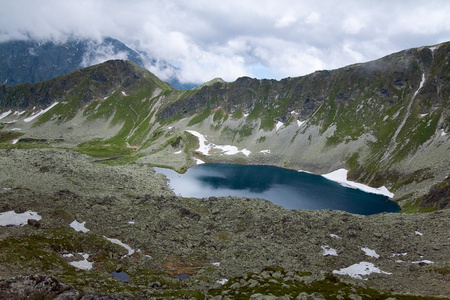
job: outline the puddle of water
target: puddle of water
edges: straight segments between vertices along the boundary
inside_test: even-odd
[[[130,276],[125,272],[117,272],[115,271],[110,274],[114,275],[112,276],[122,282],[128,282],[130,278]]]

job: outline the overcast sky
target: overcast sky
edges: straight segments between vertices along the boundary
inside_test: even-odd
[[[60,40],[70,36],[98,38],[108,36],[118,39],[134,49],[145,50],[155,57],[166,60],[181,69],[181,81],[204,82],[216,77],[231,81],[241,76],[278,79],[303,75],[322,69],[332,69],[355,63],[370,61],[404,49],[450,41],[450,0],[395,1],[373,0],[306,1],[284,0],[183,0],[175,1],[129,0],[125,1],[111,0],[0,0],[0,41],[30,36],[34,38]]]

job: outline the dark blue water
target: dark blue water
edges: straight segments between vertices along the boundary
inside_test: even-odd
[[[169,184],[176,194],[186,197],[202,198],[213,196],[232,196],[254,198],[262,198],[289,209],[302,209],[313,210],[324,209],[341,210],[356,214],[367,215],[385,212],[396,212],[400,210],[397,204],[391,201],[386,196],[364,192],[353,188],[344,187],[337,183],[320,176],[272,166],[257,166],[222,164],[201,164],[191,168],[184,174],[180,174],[168,169],[155,168],[157,172],[165,174],[170,180]]]

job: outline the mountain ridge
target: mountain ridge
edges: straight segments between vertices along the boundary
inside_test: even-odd
[[[382,59],[391,70],[387,72],[376,62],[276,81],[244,78],[229,84],[218,79],[191,90],[177,90],[133,62],[119,60],[109,61],[43,82],[0,87],[0,258],[0,297],[6,298],[143,299],[155,298],[200,299],[260,299],[280,297],[284,299],[440,299],[449,297],[448,282],[450,271],[448,238],[450,181],[448,175],[450,141],[447,129],[449,106],[448,92],[450,44],[446,42],[437,48],[414,49]],[[207,162],[271,165],[321,174],[344,168],[348,170],[349,179],[376,187],[384,185],[395,194],[393,200],[402,207],[401,213],[384,213],[365,216],[330,210],[289,210],[262,199],[226,197],[190,198],[175,195],[164,176],[155,172],[154,165],[183,172],[200,161]],[[232,155],[223,150],[232,147],[238,150]]]
[[[137,66],[123,61],[112,61],[35,85],[0,86],[0,106],[5,110],[42,109],[56,101],[60,104],[51,110],[58,110],[59,118],[52,117],[51,111],[44,114],[26,134],[42,140],[51,130],[54,123],[68,127],[64,130],[70,137],[68,122],[77,115],[86,125],[88,120],[105,120],[105,126],[119,126],[113,137],[91,140],[84,138],[76,146],[93,155],[98,148],[105,149],[114,144],[110,151],[99,155],[113,155],[114,151],[130,154],[130,149],[138,150],[135,159],[161,165],[161,160],[156,158],[170,145],[185,147],[186,155],[180,160],[171,160],[170,166],[181,171],[192,165],[194,156],[212,162],[264,163],[322,174],[341,168],[347,168],[351,179],[377,186],[385,185],[396,192],[403,205],[416,201],[428,192],[431,186],[445,180],[447,157],[441,157],[448,146],[446,135],[450,128],[449,105],[450,85],[448,76],[450,43],[445,43],[432,47],[424,47],[402,51],[370,62],[327,71],[319,71],[304,76],[279,80],[261,80],[244,77],[230,83],[217,79],[190,91],[176,90]],[[188,127],[213,137],[221,142],[252,150],[253,154],[249,158],[224,156],[220,154],[206,157],[189,148],[191,138],[185,131]],[[255,152],[272,148],[273,144],[283,145],[282,150],[273,148],[270,155],[261,156]],[[62,104],[68,96],[72,105]],[[27,114],[12,119],[20,122]],[[80,82],[71,81],[76,76],[80,76]],[[77,96],[67,92],[71,90],[77,90]],[[165,152],[167,158],[174,155]]]

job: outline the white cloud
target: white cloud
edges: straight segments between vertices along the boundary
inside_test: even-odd
[[[94,42],[89,42],[87,51],[82,59],[82,64],[81,62],[82,67],[85,67],[97,64],[103,62],[107,60],[116,59],[121,59],[125,60],[129,57],[126,52],[121,52],[115,53],[113,45],[109,44],[104,45],[100,45]]]
[[[111,36],[134,48],[139,48],[180,68],[180,80],[202,82],[219,76],[229,81],[245,75],[259,77],[271,74],[278,79],[288,76],[299,76],[321,69],[329,69],[378,58],[396,51],[450,40],[450,23],[448,19],[450,12],[450,2],[443,0],[431,0],[426,2],[415,0],[405,2],[344,0],[339,2],[331,1],[248,0],[208,1],[204,0],[182,1],[132,0],[128,1],[110,0],[67,0],[63,1],[51,0],[34,1],[30,0],[16,0],[3,2],[0,14],[0,41],[28,36],[43,39],[63,40],[72,35],[97,39],[103,36]],[[161,77],[174,75],[165,70],[157,74]],[[104,48],[106,57],[109,52]]]
[[[320,20],[320,14],[316,12],[313,12],[309,14],[305,19],[305,23],[308,24],[315,24],[319,22]]]
[[[290,13],[288,13],[276,21],[276,22],[274,26],[277,28],[286,28],[292,25],[297,19]]]

